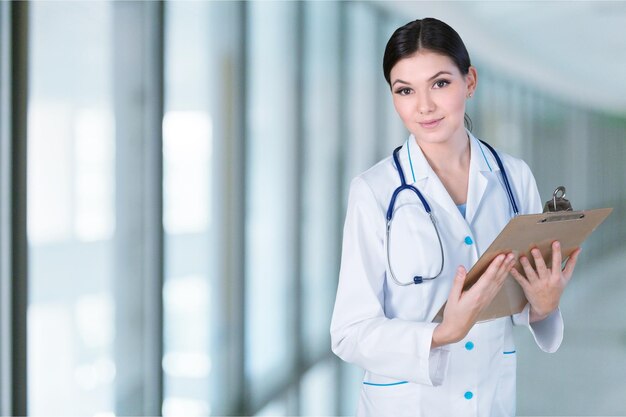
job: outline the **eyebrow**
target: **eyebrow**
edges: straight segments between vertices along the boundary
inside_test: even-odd
[[[427,81],[431,81],[436,78],[444,74],[451,75],[453,74],[447,71],[440,71],[434,75],[427,80]],[[401,79],[397,79],[393,82],[392,86],[399,82],[405,84],[410,85],[410,83],[402,80]]]

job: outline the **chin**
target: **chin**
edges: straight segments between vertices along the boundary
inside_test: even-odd
[[[413,132],[412,132],[418,142],[431,143],[444,143],[449,140],[451,136],[451,132],[443,130],[431,131],[426,131],[419,129]]]
[[[445,143],[455,136],[459,131],[465,132],[464,124],[460,128],[453,129],[453,130],[440,125],[438,129],[428,130],[424,129],[419,126],[411,132],[418,142],[431,143]]]

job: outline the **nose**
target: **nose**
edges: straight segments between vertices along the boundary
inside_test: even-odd
[[[421,114],[427,114],[433,112],[435,108],[435,104],[432,99],[428,91],[418,94],[417,111]]]

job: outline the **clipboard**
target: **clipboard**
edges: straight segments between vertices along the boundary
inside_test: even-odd
[[[530,252],[535,247],[540,250],[547,265],[551,265],[552,259],[552,241],[560,241],[563,261],[569,257],[587,238],[612,212],[612,207],[582,211],[565,211],[528,215],[522,215],[512,218],[509,222],[467,274],[463,291],[469,289],[482,275],[497,255],[510,252],[514,254],[516,262],[514,266],[521,274],[525,275],[519,260],[520,255],[525,255],[535,269],[534,260]],[[524,309],[527,301],[522,289],[515,279],[509,274],[501,289],[492,302],[480,315],[477,321],[484,321],[519,313]],[[433,320],[440,322],[443,318],[444,304]]]

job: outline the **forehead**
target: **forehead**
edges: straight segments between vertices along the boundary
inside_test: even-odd
[[[447,56],[442,54],[430,51],[420,51],[408,57],[399,60],[390,71],[390,76],[392,84],[397,79],[414,82],[427,81],[434,75],[441,71],[445,71],[460,76],[460,72],[453,61]]]

